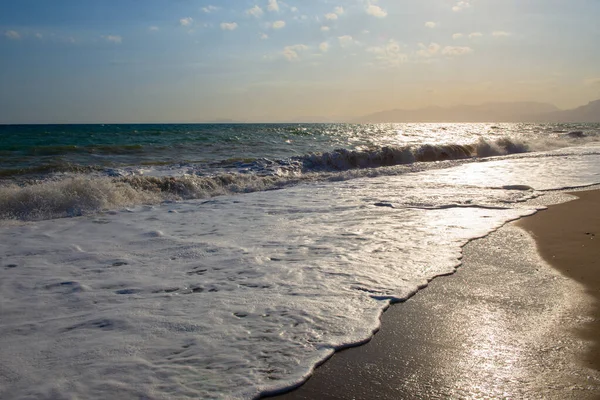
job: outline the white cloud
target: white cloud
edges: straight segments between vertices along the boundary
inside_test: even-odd
[[[4,36],[12,40],[17,40],[21,38],[21,36],[17,31],[11,30],[9,30],[4,33]]]
[[[334,12],[339,15],[344,14],[344,8],[341,6],[337,6],[339,7],[335,7]]]
[[[380,18],[384,18],[388,15],[387,12],[377,5],[373,4],[368,4],[368,5],[366,9],[367,14]]]
[[[220,24],[220,28],[223,30],[228,30],[232,31],[236,29],[237,29],[238,25],[236,22],[232,22],[228,23],[229,22],[224,22]]]
[[[303,44],[295,44],[297,45],[288,46],[284,47],[282,54],[288,61],[293,61],[299,59],[299,53],[308,49],[308,46],[307,46]]]
[[[280,20],[272,23],[272,28],[275,29],[281,29],[285,27],[286,26],[286,22],[282,20]]]
[[[210,5],[206,7],[201,8],[203,9],[201,10],[206,13],[211,13],[218,10],[218,7],[217,7]]]
[[[452,9],[454,12],[458,12],[471,7],[471,5],[469,1],[467,0],[465,1],[458,1],[452,8]]]
[[[323,42],[319,45],[319,50],[320,48],[321,52],[326,52],[328,51],[330,46],[329,45],[327,42]]]
[[[43,35],[41,33],[37,33],[34,35],[37,39],[41,39],[39,40],[43,39]]]
[[[355,44],[355,42],[352,36],[348,35],[344,35],[339,37],[338,38],[338,39],[340,46],[345,48]]]
[[[391,38],[385,45],[374,47],[367,48],[367,52],[374,54],[377,60],[382,66],[387,67],[395,67],[407,61],[407,54],[402,53],[400,44]]]
[[[469,54],[473,52],[473,49],[469,47],[461,46],[447,46],[442,49],[442,54],[448,56],[459,56]]]
[[[465,36],[461,33],[456,33],[452,35],[452,38],[455,40],[459,39]]]
[[[483,36],[483,34],[479,32],[473,32],[469,34],[468,37],[472,39],[474,38],[478,38]]]
[[[330,31],[330,27],[326,26],[322,26],[321,29],[321,31],[326,32]]]
[[[121,44],[122,42],[122,37],[117,35],[107,35],[105,36],[100,36],[104,39],[109,42],[117,44]]]
[[[329,13],[325,15],[325,18],[328,20],[336,20],[338,19],[338,15],[334,13]]]
[[[256,5],[252,8],[247,10],[246,13],[246,14],[251,15],[257,18],[261,17],[264,13],[264,12],[260,6]]]
[[[147,29],[150,31],[154,32],[159,31],[159,28],[156,26],[151,26]]]
[[[268,10],[271,11],[279,11],[279,5],[277,1],[278,0],[268,0]]]
[[[492,36],[497,37],[506,37],[511,36],[511,33],[504,31],[494,31],[493,33],[492,31]]]
[[[433,56],[439,52],[441,48],[440,44],[435,43],[431,43],[427,46],[421,43],[419,43],[420,50],[417,53],[418,56],[427,58]]]
[[[260,36],[261,40],[265,40],[269,38],[268,34],[264,33],[261,33]]]
[[[299,11],[297,7],[291,7],[290,10],[291,12],[295,12],[294,13]]]
[[[425,27],[430,28],[432,29],[437,27],[438,25],[437,23],[432,21],[429,21],[424,24]]]
[[[182,18],[179,20],[179,24],[182,26],[187,27],[192,25],[193,23],[193,19],[190,17],[185,17],[187,18]]]

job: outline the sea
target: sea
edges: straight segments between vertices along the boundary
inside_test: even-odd
[[[405,301],[435,278],[453,273],[459,267],[463,245],[515,220],[543,209],[553,193],[600,184],[600,124],[459,124],[256,124],[0,125],[0,399],[96,399],[119,398],[156,399],[253,399],[287,390],[304,382],[316,367],[337,350],[367,342],[379,328],[381,314],[390,304]],[[558,194],[559,202],[570,198]]]

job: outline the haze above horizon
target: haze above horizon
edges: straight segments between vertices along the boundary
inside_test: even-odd
[[[301,1],[257,0],[214,0],[78,1],[8,0],[0,3],[0,123],[193,122],[223,119],[269,122],[314,115],[323,118],[355,118],[384,110],[485,103],[531,101],[554,104],[563,109],[576,108],[600,97],[600,27],[597,23],[600,2],[592,0],[403,0],[309,0]]]

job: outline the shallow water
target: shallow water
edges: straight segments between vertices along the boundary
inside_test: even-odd
[[[1,228],[0,339],[0,398],[79,396],[83,398],[131,397],[162,398],[250,398],[293,385],[304,379],[316,365],[338,348],[367,340],[378,327],[380,313],[390,302],[407,298],[434,277],[453,272],[461,257],[461,246],[473,238],[484,236],[507,221],[536,212],[522,203],[546,190],[600,183],[600,146],[589,146],[478,161],[417,172],[406,170],[338,181],[317,179],[279,190],[148,205],[139,205],[72,218],[22,223]]]

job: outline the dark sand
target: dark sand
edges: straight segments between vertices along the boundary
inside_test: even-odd
[[[582,199],[552,207],[515,224],[510,224],[485,238],[465,245],[463,264],[456,274],[434,280],[429,286],[404,303],[390,307],[382,316],[382,329],[365,345],[339,352],[315,371],[313,375],[301,388],[277,397],[283,399],[437,399],[460,398],[563,399],[600,399],[599,343],[600,337],[599,313],[600,265],[600,191],[575,193]],[[536,244],[526,230],[535,237],[540,253],[535,252]],[[539,256],[546,257],[552,267]]]
[[[589,314],[590,322],[576,331],[582,338],[591,341],[593,345],[589,353],[584,359],[592,369],[600,370],[600,191],[570,193],[580,198],[576,201],[557,205],[517,223],[530,233],[536,241],[538,250],[541,256],[564,275],[582,284],[589,295],[593,300]]]

